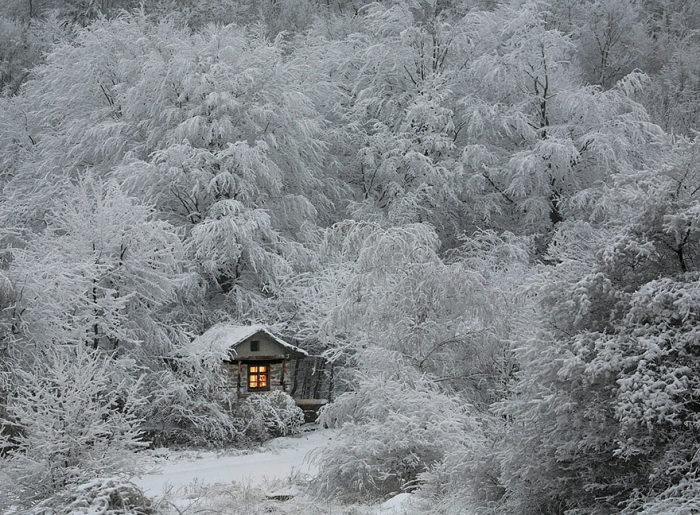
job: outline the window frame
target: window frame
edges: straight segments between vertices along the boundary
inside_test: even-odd
[[[247,377],[247,387],[248,391],[256,392],[261,391],[270,391],[270,376],[271,368],[269,364],[248,364]],[[260,378],[264,379],[263,386],[257,386],[261,383]],[[253,377],[255,380],[253,383]],[[252,386],[254,383],[256,386]]]

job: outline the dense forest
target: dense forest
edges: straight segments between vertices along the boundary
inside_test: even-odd
[[[347,503],[373,503],[401,490],[412,491],[416,510],[428,513],[579,514],[700,514],[700,42],[700,4],[695,0],[150,0],[4,0],[0,6],[0,442],[1,454],[0,502],[22,506],[26,513],[60,513],[96,480],[130,473],[130,454],[147,445],[246,445],[241,409],[222,398],[220,354],[195,352],[189,342],[217,322],[262,323],[335,366],[335,400],[321,416],[325,424],[339,428],[336,444],[318,457],[320,473],[309,487],[317,496]]]

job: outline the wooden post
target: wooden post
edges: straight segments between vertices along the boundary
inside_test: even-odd
[[[299,380],[298,379],[299,362],[302,360],[297,357],[294,362],[294,367],[292,380],[293,384],[292,390],[290,393],[291,396],[294,397],[296,392]]]
[[[322,362],[323,358],[316,357],[314,364],[314,371],[316,375],[316,379],[312,398],[315,399],[320,399],[320,391],[322,384],[323,380],[323,376],[325,373],[325,361]],[[319,362],[320,364],[322,368],[319,368]]]
[[[282,391],[286,393],[285,377],[285,373],[286,369],[287,359],[286,354],[282,363],[281,376],[280,383],[282,387]]]
[[[241,391],[241,370],[242,366],[241,363],[241,359],[237,360],[237,396],[240,396]]]

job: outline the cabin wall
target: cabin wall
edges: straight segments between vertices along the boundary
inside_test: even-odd
[[[281,385],[283,365],[282,363],[268,363],[262,362],[250,363],[254,365],[268,365],[270,368],[270,391],[275,390],[285,391],[290,394],[294,387],[294,377],[293,373],[296,367],[295,363],[302,360],[291,359],[286,362],[284,377],[285,386]],[[238,361],[231,362],[225,362],[223,365],[227,378],[226,388],[235,396],[238,392],[241,395],[247,395],[251,393],[257,393],[262,392],[259,390],[249,392],[247,387],[248,383],[248,363],[241,363],[240,368],[240,392],[238,388]]]
[[[237,345],[231,359],[243,359],[278,356],[282,356],[290,353],[290,349],[280,345],[263,333],[257,333]],[[251,351],[251,341],[259,341],[259,351]]]
[[[235,362],[224,362],[222,366],[226,377],[226,383],[225,388],[231,391],[234,396],[237,389],[237,378],[238,364]]]

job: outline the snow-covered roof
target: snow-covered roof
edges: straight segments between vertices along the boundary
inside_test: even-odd
[[[262,332],[273,341],[292,352],[308,356],[307,352],[283,340],[271,332],[264,326],[259,324],[253,325],[239,325],[220,323],[213,326],[201,335],[193,340],[191,344],[191,349],[197,351],[205,351],[226,352],[258,333]]]

